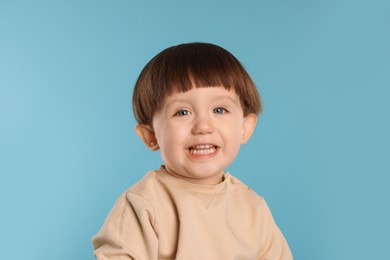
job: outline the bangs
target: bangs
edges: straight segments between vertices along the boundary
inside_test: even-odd
[[[221,86],[229,90],[233,87],[242,85],[242,75],[236,75],[243,72],[241,64],[229,53],[220,47],[214,45],[194,44],[189,45],[181,45],[168,49],[157,58],[153,65],[157,69],[155,77],[152,80],[152,84],[156,86],[168,96],[176,92],[185,92],[194,87],[212,87]]]

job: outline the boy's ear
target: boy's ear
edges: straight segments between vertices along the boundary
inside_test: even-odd
[[[156,139],[154,131],[152,126],[148,125],[141,124],[137,124],[135,130],[139,137],[140,137],[147,147],[153,151],[155,151],[159,149],[159,146]]]
[[[257,115],[252,113],[247,115],[244,118],[242,133],[242,136],[241,143],[244,144],[249,140],[256,126],[257,122]]]

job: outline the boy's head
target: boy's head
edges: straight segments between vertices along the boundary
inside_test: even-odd
[[[233,89],[240,98],[242,108],[245,116],[250,113],[259,114],[261,111],[261,103],[259,94],[251,78],[237,59],[228,51],[216,45],[207,43],[189,43],[175,46],[165,49],[154,57],[143,69],[135,85],[133,95],[133,111],[135,118],[139,124],[151,125],[154,114],[159,108],[166,97],[176,92],[185,92],[193,88],[222,86],[228,90]]]
[[[138,122],[136,132],[151,150],[160,150],[166,169],[170,174],[193,182],[205,184],[215,184],[221,181],[224,171],[237,155],[241,144],[246,142],[250,137],[255,127],[257,120],[257,114],[262,110],[259,95],[251,79],[238,61],[229,52],[215,45],[202,43],[193,43],[175,46],[165,50],[152,59],[143,70],[137,81],[134,91],[133,100],[134,115]]]

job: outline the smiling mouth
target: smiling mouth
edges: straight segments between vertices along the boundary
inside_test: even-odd
[[[215,153],[217,151],[218,147],[214,145],[210,144],[199,144],[201,145],[196,145],[189,147],[189,151],[191,155],[207,155]]]

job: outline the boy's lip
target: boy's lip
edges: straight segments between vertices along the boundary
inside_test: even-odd
[[[211,148],[215,147],[213,148],[217,147],[216,145],[209,143],[199,143],[201,144],[196,144],[189,147],[189,149],[207,149]]]

